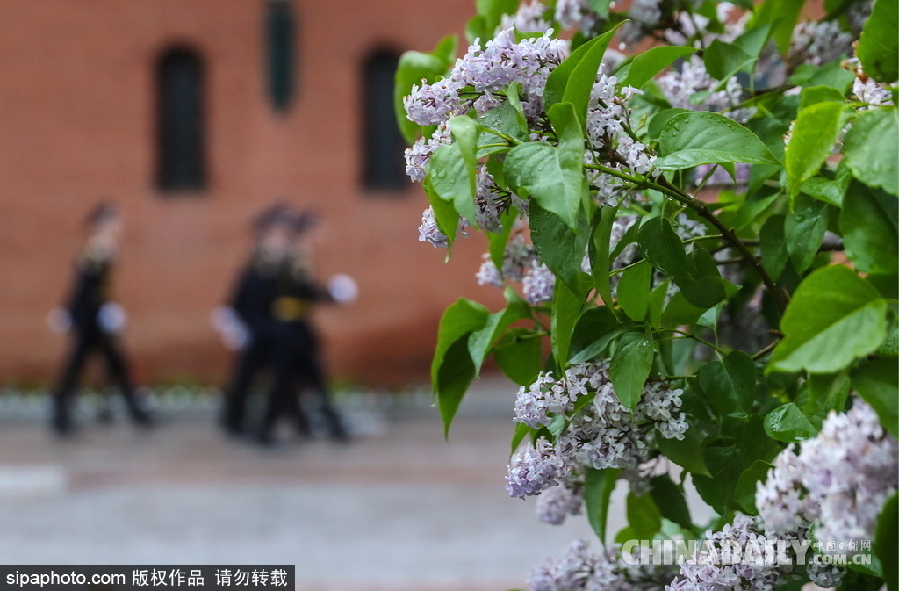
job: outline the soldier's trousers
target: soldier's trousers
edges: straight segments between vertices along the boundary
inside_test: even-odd
[[[274,379],[260,430],[263,435],[271,434],[280,416],[285,414],[292,415],[298,420],[305,421],[305,413],[301,410],[298,395],[298,386],[309,386],[316,392],[318,405],[331,435],[340,438],[346,437],[346,432],[338,412],[331,401],[326,378],[319,358],[317,341],[311,327],[305,322],[292,323],[285,329],[276,342]]]
[[[71,429],[71,402],[77,388],[86,362],[92,354],[98,354],[103,358],[109,378],[119,389],[131,417],[135,422],[144,423],[148,420],[146,413],[137,402],[127,362],[115,337],[96,328],[85,330],[75,330],[74,342],[64,366],[60,381],[54,395],[54,403],[52,425],[56,430],[63,432]]]

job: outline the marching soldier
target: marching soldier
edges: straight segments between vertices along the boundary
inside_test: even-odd
[[[255,246],[250,258],[235,287],[228,308],[218,311],[214,320],[229,347],[238,350],[231,384],[227,390],[221,425],[230,436],[240,436],[246,433],[246,406],[250,390],[261,373],[272,366],[275,353],[277,323],[273,311],[280,274],[288,255],[293,219],[289,211],[282,205],[275,205],[261,213],[254,222]],[[301,434],[308,434],[309,428],[303,415],[297,415],[298,429]]]
[[[321,362],[319,341],[312,323],[312,307],[319,302],[347,302],[355,298],[355,282],[347,276],[336,276],[330,280],[327,289],[313,282],[307,254],[301,238],[313,224],[313,217],[307,213],[296,217],[292,234],[293,242],[291,251],[281,267],[272,304],[272,315],[275,321],[274,381],[271,388],[263,421],[257,436],[260,443],[267,446],[274,444],[274,430],[279,417],[283,414],[302,415],[297,390],[298,385],[310,386],[317,394],[318,403],[331,437],[340,441],[348,441],[348,435],[340,416],[331,401],[325,373]]]
[[[91,354],[99,354],[104,359],[109,376],[118,386],[132,420],[138,426],[149,426],[149,416],[137,400],[131,380],[127,361],[122,350],[119,335],[125,323],[125,314],[121,307],[110,300],[112,277],[122,226],[122,218],[117,208],[109,203],[97,205],[87,218],[88,236],[84,250],[78,261],[76,279],[66,311],[56,313],[73,335],[72,346],[54,396],[51,426],[56,433],[63,436],[72,433],[71,403],[86,361]]]

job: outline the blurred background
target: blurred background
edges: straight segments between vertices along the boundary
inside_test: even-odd
[[[474,9],[468,1],[376,0],[3,0],[0,4],[0,518],[0,560],[12,564],[297,564],[298,588],[322,590],[478,590],[521,586],[529,566],[590,532],[582,521],[556,529],[537,523],[532,502],[513,502],[503,489],[515,387],[498,376],[479,381],[447,445],[426,385],[438,320],[445,307],[462,295],[499,307],[499,291],[477,287],[473,276],[485,247],[480,237],[459,242],[448,264],[443,254],[415,241],[425,198],[404,176],[401,139],[394,126],[392,80],[398,57],[407,49],[428,51],[446,34],[457,33]],[[250,220],[275,200],[317,212],[320,223],[310,235],[318,278],[344,272],[357,280],[360,297],[353,306],[322,309],[316,316],[331,377],[340,385],[336,398],[354,437],[350,444],[288,440],[276,452],[225,439],[214,424],[232,359],[209,321],[212,310],[225,302],[251,245]],[[48,429],[49,391],[57,379],[70,339],[47,328],[47,314],[67,297],[84,234],[83,217],[102,199],[118,205],[126,222],[112,296],[129,314],[123,340],[137,382],[159,422],[154,430],[139,432],[130,427],[116,398],[111,426],[95,421],[103,372],[91,366],[75,413],[82,430],[72,439],[56,440]]]

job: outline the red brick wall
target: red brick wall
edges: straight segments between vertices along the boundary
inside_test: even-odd
[[[125,211],[127,226],[117,284],[118,298],[130,313],[126,339],[141,383],[190,376],[205,382],[223,378],[229,358],[209,324],[209,311],[222,302],[248,247],[247,220],[270,201],[288,196],[295,205],[313,205],[324,221],[314,233],[316,267],[322,278],[341,271],[358,278],[361,300],[351,308],[321,310],[319,317],[333,374],[369,383],[400,383],[424,379],[441,310],[462,294],[498,302],[495,292],[476,286],[473,277],[485,242],[479,237],[462,241],[449,265],[442,265],[443,253],[416,242],[420,214],[426,203],[419,186],[385,196],[368,196],[359,188],[360,66],[367,52],[383,47],[428,50],[445,34],[458,30],[473,11],[470,1],[424,2],[417,0],[295,0],[299,18],[299,88],[292,107],[285,115],[272,111],[264,79],[264,0],[2,0],[0,8],[0,384],[22,379],[53,380],[67,341],[45,328],[47,310],[61,302],[70,284],[73,258],[80,244],[82,215],[101,197],[110,195]],[[153,186],[154,57],[173,42],[195,46],[205,59],[208,189],[196,196],[164,197]]]

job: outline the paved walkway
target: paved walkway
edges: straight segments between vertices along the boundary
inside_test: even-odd
[[[488,381],[465,403],[449,443],[444,443],[436,409],[409,413],[388,420],[375,416],[356,416],[356,423],[365,434],[350,446],[321,441],[288,444],[280,451],[268,452],[222,439],[208,420],[164,423],[151,433],[136,433],[127,426],[89,425],[75,442],[57,443],[37,424],[2,424],[0,432],[0,560],[12,564],[296,564],[299,588],[320,591],[461,591],[498,590],[522,586],[529,567],[549,554],[560,554],[573,538],[592,536],[583,517],[558,528],[537,522],[532,501],[510,500],[503,487],[515,388],[500,382]],[[620,527],[620,519],[613,518],[610,528]]]

